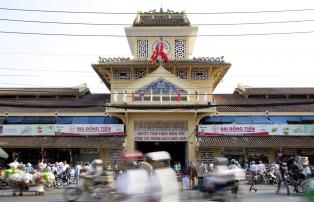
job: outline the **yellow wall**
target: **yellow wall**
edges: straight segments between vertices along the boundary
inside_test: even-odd
[[[195,122],[194,113],[170,113],[172,114],[166,113],[128,113],[128,125],[126,126],[126,130],[127,134],[126,141],[127,148],[130,150],[134,150],[135,148],[134,135],[134,121],[137,120],[187,120],[188,122],[188,132],[189,136],[188,145],[188,160],[190,161],[194,161],[197,159],[196,146],[195,130],[196,126]]]

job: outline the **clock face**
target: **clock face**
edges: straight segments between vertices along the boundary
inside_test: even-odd
[[[169,54],[170,52],[170,45],[168,41],[164,40],[163,39],[163,44],[166,51],[166,54]],[[157,43],[161,40],[157,40],[153,42],[152,46],[152,50],[155,50]]]

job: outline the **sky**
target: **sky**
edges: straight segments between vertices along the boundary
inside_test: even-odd
[[[44,0],[1,0],[0,8],[12,8],[27,9],[99,12],[132,13],[127,15],[118,15],[28,12],[3,10],[0,9],[0,31],[80,34],[104,35],[108,34],[123,35],[125,26],[102,26],[80,25],[44,24],[6,21],[4,19],[91,23],[119,23],[131,25],[138,11],[147,11],[161,8],[161,3],[164,10],[168,9],[181,12],[192,13],[220,13],[218,14],[187,14],[192,25],[201,24],[230,24],[228,25],[217,25],[199,26],[199,35],[239,35],[243,36],[217,36],[197,37],[192,57],[219,57],[224,56],[225,61],[233,64],[214,92],[219,93],[232,93],[239,83],[253,87],[314,87],[314,3],[308,0],[265,0],[261,1],[243,0],[213,0],[209,1],[201,0],[153,0],[105,0],[56,0],[52,1]],[[103,37],[53,36],[24,35],[0,33],[0,88],[11,87],[75,87],[85,82],[93,93],[107,93],[108,90],[101,80],[93,70],[90,64],[98,62],[98,56],[107,57],[132,57],[126,38]],[[293,34],[250,35],[246,34],[284,33],[307,32],[312,30],[313,33]],[[252,11],[283,11],[281,12],[264,12],[252,13]],[[233,25],[242,23],[252,23],[243,25]],[[299,10],[294,12],[285,10]]]

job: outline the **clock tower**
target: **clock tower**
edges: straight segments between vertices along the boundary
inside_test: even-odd
[[[133,23],[133,26],[125,28],[125,32],[129,43],[130,49],[134,59],[143,60],[148,60],[152,54],[155,49],[156,45],[162,36],[163,39],[164,47],[168,56],[170,60],[187,60],[192,53],[195,40],[195,36],[197,35],[198,28],[191,25],[185,13],[183,12],[174,12],[169,10],[166,12],[162,11],[158,12],[154,10],[147,12],[139,12],[136,17]]]

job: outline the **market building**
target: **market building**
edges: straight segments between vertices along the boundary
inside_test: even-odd
[[[314,88],[252,88],[240,86],[236,88],[233,94],[213,94],[215,89],[231,66],[223,57],[207,57],[191,58],[198,28],[190,24],[187,14],[168,11],[161,11],[154,11],[137,14],[132,26],[126,27],[125,31],[133,59],[127,58],[99,58],[98,64],[92,64],[92,67],[109,89],[111,94],[91,94],[87,87],[52,89],[43,88],[37,89],[0,89],[0,119],[3,124],[0,128],[0,146],[14,154],[43,157],[52,161],[64,158],[73,162],[81,160],[86,161],[99,157],[108,162],[119,162],[119,151],[124,149],[137,150],[144,152],[167,150],[171,155],[173,161],[185,165],[190,161],[211,162],[215,156],[224,156],[241,160],[261,160],[267,163],[273,162],[278,158],[289,158],[296,155],[305,155],[310,157],[310,162],[314,164]]]

